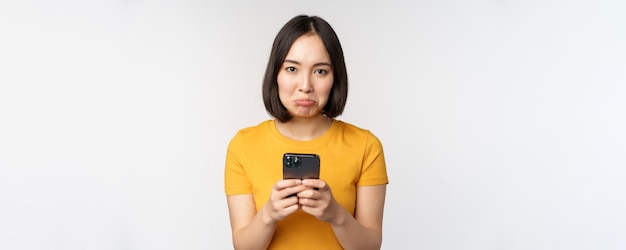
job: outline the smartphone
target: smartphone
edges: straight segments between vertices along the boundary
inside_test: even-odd
[[[320,159],[319,155],[315,154],[301,153],[285,153],[283,156],[283,179],[319,179],[320,171]]]

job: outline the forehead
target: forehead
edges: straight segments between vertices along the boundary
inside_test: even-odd
[[[316,34],[306,34],[297,38],[291,46],[286,56],[285,60],[292,60],[297,61],[302,63],[313,62],[315,63],[324,62],[330,63],[330,57],[326,48],[321,38]]]

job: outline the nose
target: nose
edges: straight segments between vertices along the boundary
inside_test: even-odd
[[[307,93],[309,93],[313,91],[311,80],[312,80],[310,75],[306,74],[304,74],[302,78],[298,87],[298,90]]]

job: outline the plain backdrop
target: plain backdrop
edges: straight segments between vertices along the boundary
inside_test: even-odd
[[[451,0],[435,1],[335,1],[59,0],[0,1],[0,249],[90,250],[233,249],[223,186],[223,173],[226,146],[237,130],[270,119],[263,108],[260,86],[274,36],[285,22],[297,14],[319,15],[336,29],[344,49],[350,81],[350,93],[343,120],[372,131],[383,141],[390,181],[385,211],[383,249],[475,250],[626,249],[626,1],[593,1]]]

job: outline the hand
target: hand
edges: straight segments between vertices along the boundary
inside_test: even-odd
[[[307,188],[297,194],[299,203],[303,211],[312,215],[321,221],[330,222],[334,220],[337,214],[337,210],[340,206],[333,197],[330,188],[326,183],[326,182],[320,179],[304,179],[301,184]]]
[[[280,180],[274,185],[270,195],[270,200],[266,204],[264,208],[265,214],[265,223],[274,223],[282,220],[300,208],[298,201],[298,197],[294,196],[288,197],[291,195],[302,191],[306,189],[306,187],[302,185],[302,181],[297,179],[290,179],[286,180]]]

